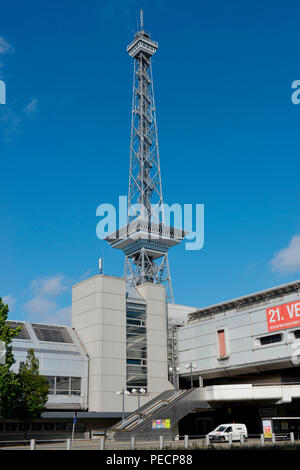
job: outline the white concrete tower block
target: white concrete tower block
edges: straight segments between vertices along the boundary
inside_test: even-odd
[[[105,412],[122,411],[120,396],[116,395],[116,391],[126,388],[126,291],[124,279],[103,275],[96,275],[73,286],[72,293],[72,325],[75,329],[89,357],[89,411]]]

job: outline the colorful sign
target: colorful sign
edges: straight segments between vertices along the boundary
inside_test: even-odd
[[[300,325],[300,301],[296,301],[276,306],[266,309],[267,320],[268,324],[268,331],[270,332],[283,329],[294,327]]]
[[[264,420],[262,421],[263,429],[264,438],[272,438],[272,425],[271,420]]]
[[[158,419],[156,420],[152,420],[152,429],[169,429],[170,427],[170,419]]]

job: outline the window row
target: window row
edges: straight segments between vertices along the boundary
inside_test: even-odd
[[[66,377],[46,376],[47,381],[49,385],[49,395],[81,395],[81,377]]]
[[[217,330],[217,344],[218,358],[219,360],[228,358],[229,354],[229,341],[228,334],[226,328]],[[275,343],[279,343],[283,341],[284,337],[283,333],[277,333],[269,335],[263,336],[255,339],[255,346],[263,346]],[[294,339],[300,339],[300,329],[294,330],[289,333],[293,335]]]
[[[25,432],[25,430],[34,432],[55,431],[71,431],[73,425],[72,421],[68,422],[44,422],[22,423],[10,422],[4,423],[6,422],[0,422],[0,432]],[[85,424],[77,421],[76,426],[76,430],[85,430]]]
[[[282,342],[284,339],[284,334],[282,333],[278,333],[274,334],[258,338],[258,342],[259,340],[261,345],[265,345],[269,344]],[[291,339],[300,339],[300,330],[299,329],[295,330],[289,331],[289,334],[293,336],[292,337]]]
[[[130,309],[128,309],[126,313],[126,319],[127,325],[126,329],[127,351],[126,355],[127,363],[127,390],[130,391],[137,388],[147,388],[147,348],[146,325],[146,315],[145,311]]]
[[[66,327],[37,324],[32,323],[33,330],[36,336],[39,341],[55,342],[66,343],[74,343]],[[31,338],[29,333],[25,324],[20,322],[7,321],[11,328],[15,330],[16,328],[21,327],[21,329],[15,339],[30,340]]]

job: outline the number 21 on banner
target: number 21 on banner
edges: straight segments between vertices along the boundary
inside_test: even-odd
[[[268,310],[269,320],[270,323],[276,322],[281,320],[280,315],[280,308],[278,307],[275,309],[270,309]]]

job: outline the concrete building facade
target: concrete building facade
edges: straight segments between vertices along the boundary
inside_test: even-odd
[[[13,350],[16,361],[13,367],[17,371],[21,361],[25,361],[27,349],[33,348],[39,360],[41,374],[46,376],[50,386],[48,403],[41,419],[71,422],[73,410],[77,410],[84,430],[107,429],[122,417],[135,412],[139,401],[144,410],[149,402],[156,409],[162,394],[174,403],[174,413],[170,404],[163,416],[180,416],[179,432],[201,433],[208,431],[220,421],[233,419],[248,423],[251,429],[259,431],[261,416],[300,415],[300,281],[294,282],[218,304],[199,309],[165,303],[165,286],[148,283],[135,287],[126,287],[125,279],[99,274],[74,285],[72,296],[72,327],[24,322],[22,330],[13,342]],[[176,367],[179,388],[178,397],[185,397],[181,406],[174,397],[174,389],[169,380],[169,366]],[[194,389],[192,403],[187,395],[192,382]],[[170,331],[173,336],[175,347],[170,350]],[[142,389],[146,392],[138,397],[136,391]],[[14,328],[22,322],[10,322]],[[116,392],[128,392],[125,398]],[[189,412],[193,402],[193,413]]]
[[[89,392],[88,407],[90,411],[102,412],[113,411],[122,411],[122,400],[115,392],[124,390],[129,391],[142,386],[146,392],[141,398],[143,404],[165,389],[171,387],[168,378],[167,345],[166,341],[167,333],[165,293],[164,286],[149,283],[133,288],[126,292],[126,285],[124,279],[109,276],[97,275],[73,286],[72,315],[72,325],[84,346],[89,358]],[[125,403],[125,410],[130,411],[136,408],[136,400],[127,399]]]

